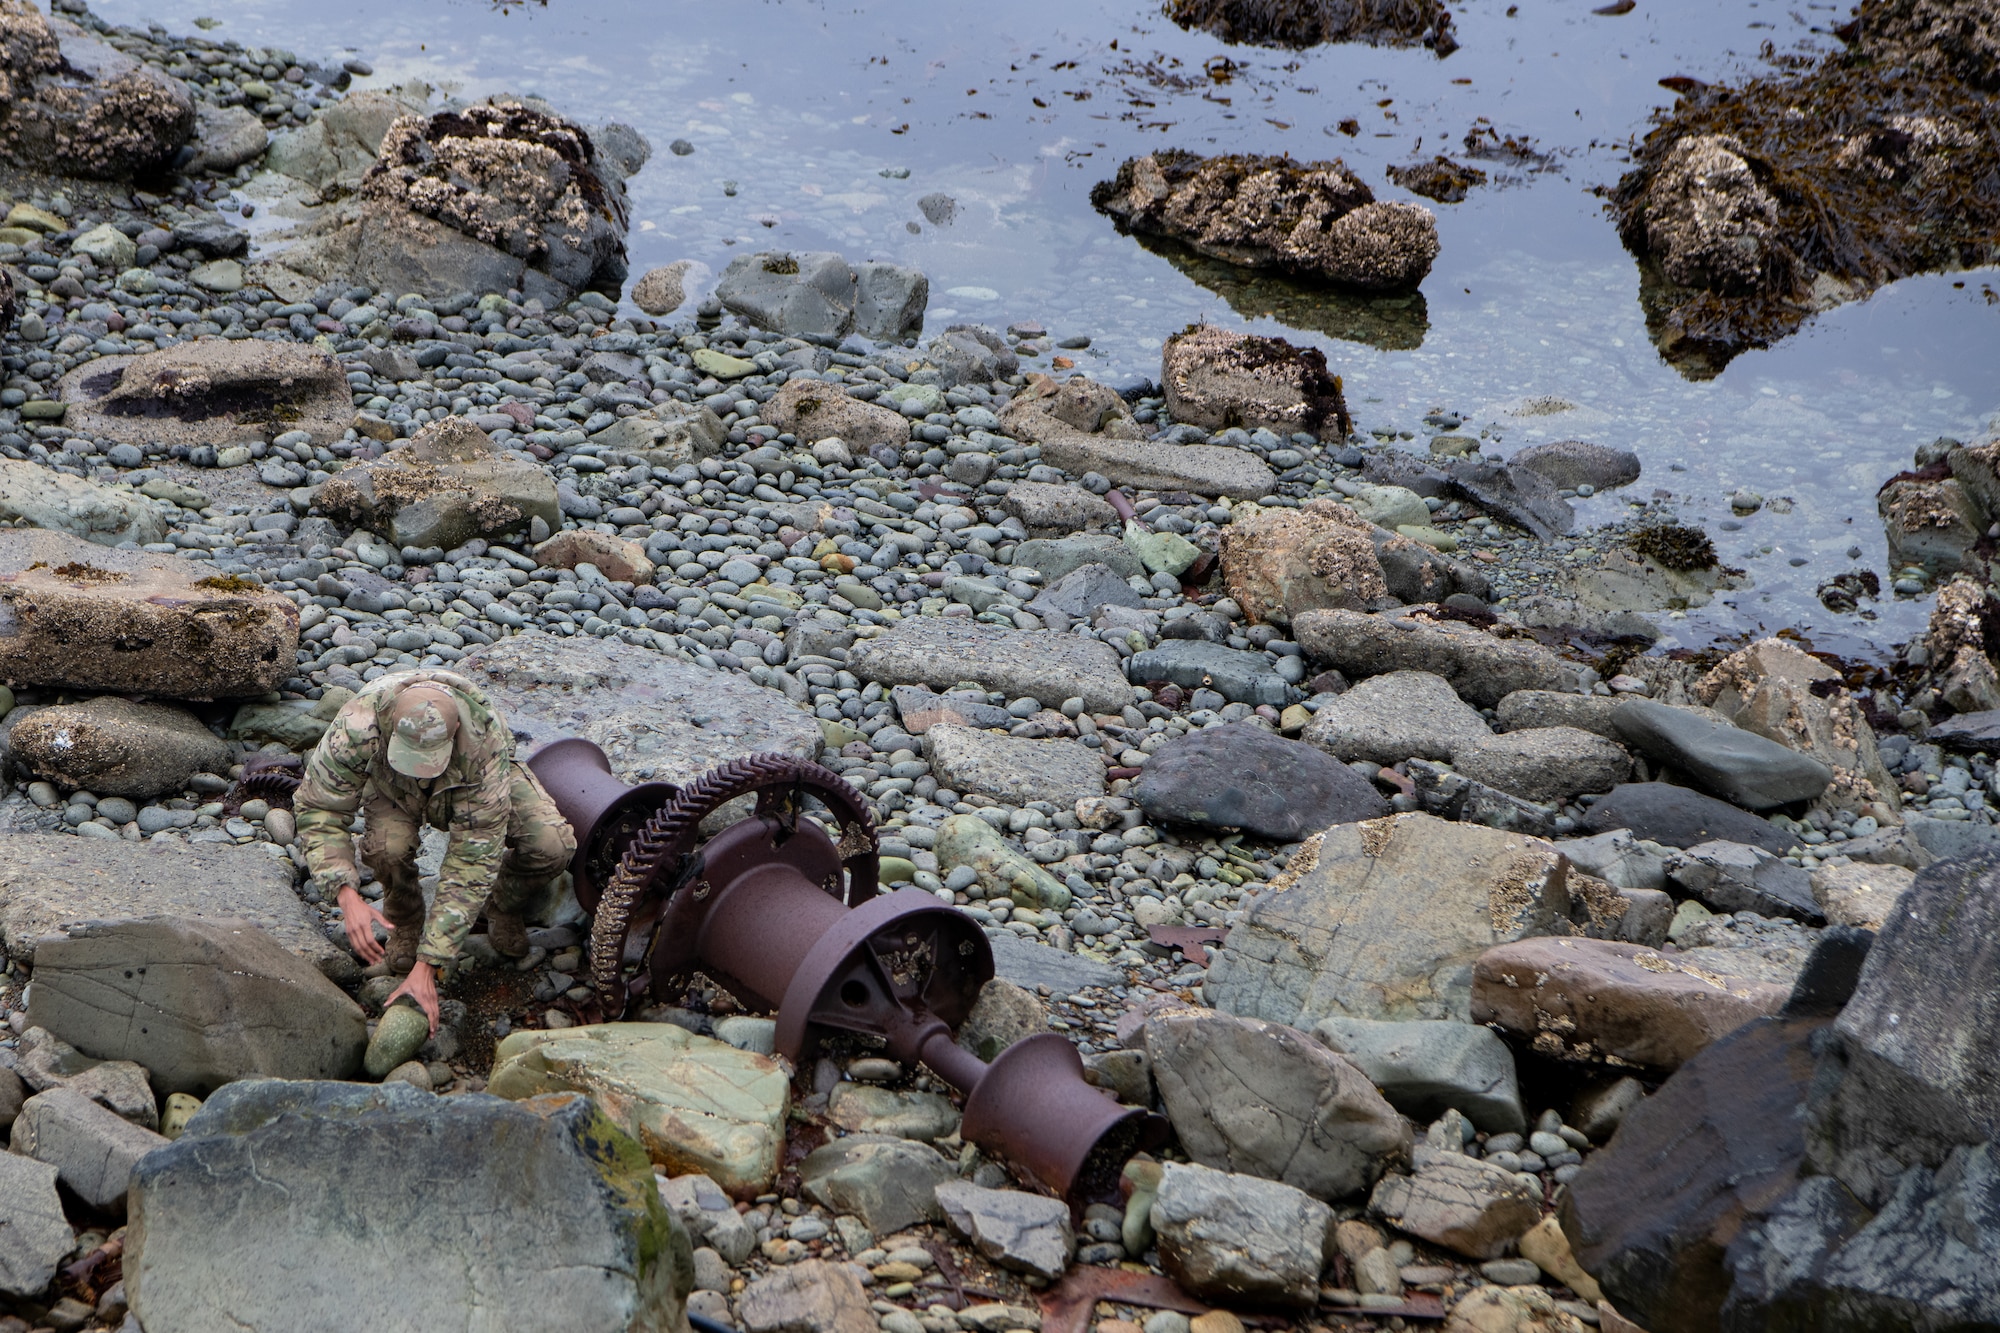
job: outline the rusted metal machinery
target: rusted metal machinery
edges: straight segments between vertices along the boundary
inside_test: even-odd
[[[1114,1194],[1122,1162],[1160,1133],[1158,1118],[1122,1105],[1088,1083],[1077,1050],[1056,1033],[1018,1041],[989,1065],[957,1045],[953,1036],[994,971],[990,944],[975,921],[923,891],[879,892],[876,830],[865,798],[831,770],[791,755],[763,753],[728,762],[681,788],[657,782],[629,788],[615,777],[603,752],[589,741],[568,738],[543,747],[527,761],[578,835],[573,872],[578,900],[593,916],[589,955],[597,1021],[616,1020],[639,995],[667,996],[698,971],[751,1010],[776,1011],[776,1050],[796,1063],[829,1034],[878,1036],[897,1059],[922,1063],[966,1095],[961,1133],[1028,1180],[1076,1203]],[[755,812],[705,838],[700,827],[732,800],[755,796]],[[808,797],[820,801],[839,830],[838,842],[805,810]]]

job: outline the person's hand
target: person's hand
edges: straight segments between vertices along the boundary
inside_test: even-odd
[[[384,1004],[385,1011],[399,997],[408,995],[429,1019],[431,1036],[436,1034],[439,1018],[439,1004],[432,966],[419,958],[414,964],[409,974],[401,985],[388,996]]]
[[[379,923],[385,930],[393,930],[383,913],[362,897],[357,888],[344,884],[337,894],[337,902],[343,912],[343,922],[348,940],[355,954],[367,965],[379,963],[385,955],[384,945],[375,939],[374,926]]]

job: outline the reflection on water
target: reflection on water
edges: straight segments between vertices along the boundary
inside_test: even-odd
[[[1293,278],[1266,270],[1251,269],[1202,255],[1176,240],[1135,232],[1131,238],[1149,251],[1165,259],[1190,280],[1221,297],[1236,314],[1246,320],[1269,319],[1296,330],[1306,330],[1337,339],[1388,350],[1411,350],[1422,346],[1428,326],[1427,304],[1421,290],[1391,295],[1372,295]]]

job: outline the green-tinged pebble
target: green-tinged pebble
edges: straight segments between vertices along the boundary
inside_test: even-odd
[[[424,1014],[413,1005],[400,1002],[393,1005],[384,1013],[368,1046],[363,1064],[369,1076],[379,1080],[412,1058],[429,1036],[429,1023]]]

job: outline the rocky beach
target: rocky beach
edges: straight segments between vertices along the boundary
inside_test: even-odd
[[[2000,437],[1967,431],[1877,449],[1860,534],[1804,482],[1690,493],[1677,462],[1587,400],[1521,381],[1503,402],[1395,413],[1338,328],[1126,314],[1108,349],[1065,308],[977,319],[984,297],[871,244],[792,246],[774,218],[719,262],[657,254],[649,180],[707,152],[663,124],[588,119],[550,97],[377,76],[366,54],[298,51],[0,0],[0,763],[0,1333],[449,1327],[848,1333],[1236,1333],[1244,1327],[1494,1333],[2000,1327],[1992,1004],[2000,809]],[[503,710],[522,758],[581,737],[624,783],[707,793],[702,776],[749,755],[778,755],[852,795],[789,804],[893,901],[925,899],[990,967],[948,1023],[960,1055],[907,1060],[861,1027],[799,1039],[792,998],[762,1006],[664,917],[613,918],[614,855],[551,884],[517,960],[476,931],[445,981],[438,1031],[385,1004],[401,979],[351,953],[340,909],[308,886],[292,803],[302,760],[366,683],[419,667],[461,673]],[[1743,95],[1842,102],[1845,141],[1746,138],[1736,92],[1702,84],[1636,144],[1601,227],[1629,246],[1655,355],[1704,378],[1908,274],[1991,265],[1989,142],[1964,108],[2000,80],[2000,34],[1978,5],[1868,0],[1835,41]],[[1458,201],[1543,169],[1531,144],[1476,132],[1371,184],[1334,155],[1163,149],[1089,163],[1102,239],[1365,325],[1393,349],[1452,259]],[[1005,1152],[963,1070],[1054,1047],[1136,1127],[1059,1188],[1031,1149]],[[1214,46],[1373,43],[1439,62],[1482,32],[1437,5],[1175,5],[1172,20]],[[947,232],[966,203],[934,190],[913,201],[909,234]],[[1845,104],[1860,67],[1894,72],[1874,113]],[[716,799],[698,834],[720,849],[749,805]],[[706,895],[698,857],[663,894]]]

